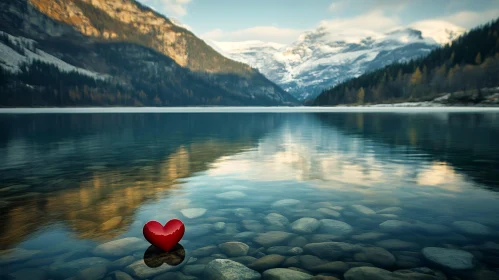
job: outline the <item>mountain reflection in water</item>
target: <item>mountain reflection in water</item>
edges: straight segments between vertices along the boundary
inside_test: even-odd
[[[0,194],[0,249],[22,248],[59,261],[70,248],[78,248],[78,258],[94,256],[96,246],[112,240],[128,240],[144,242],[141,230],[146,220],[157,220],[163,223],[172,218],[181,218],[186,226],[186,235],[182,242],[183,258],[187,259],[193,250],[234,240],[236,235],[246,236],[276,229],[264,223],[265,215],[279,211],[273,206],[278,200],[289,199],[297,205],[278,213],[288,217],[290,222],[303,217],[322,219],[330,214],[352,226],[355,235],[378,231],[380,223],[389,219],[399,219],[420,224],[438,224],[450,229],[454,221],[466,220],[481,223],[495,232],[489,237],[469,237],[453,231],[440,236],[424,236],[418,233],[406,233],[390,237],[412,242],[418,250],[426,246],[472,246],[486,242],[499,242],[499,218],[498,188],[499,152],[495,144],[499,136],[499,113],[351,113],[200,113],[0,115]],[[363,217],[351,209],[351,205],[360,205],[379,211],[385,208],[399,208],[403,212]],[[133,260],[141,261],[152,252],[141,244],[130,253]],[[72,275],[53,266],[49,272],[54,278]],[[311,242],[331,238],[318,234],[300,236]],[[149,264],[162,267],[163,257],[147,257]],[[27,267],[22,261],[7,267],[9,273]],[[481,261],[491,269],[495,268],[494,257],[486,257]],[[215,222],[223,224],[224,230],[215,231],[212,226]],[[348,236],[340,241],[359,243]],[[257,247],[251,238],[245,243]],[[185,208],[196,214],[185,214]],[[113,254],[107,261],[116,261]],[[319,211],[311,205],[321,205]]]

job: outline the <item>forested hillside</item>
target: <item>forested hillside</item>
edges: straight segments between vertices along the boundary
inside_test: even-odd
[[[233,106],[263,106],[296,104],[296,99],[248,65],[223,57],[191,32],[174,24],[167,18],[133,0],[1,0],[0,8],[0,107],[77,106],[198,106],[202,105]]]
[[[427,56],[404,63],[393,64],[381,69],[344,82],[330,89],[324,90],[319,97],[309,103],[312,105],[319,106],[346,104],[368,104],[431,100],[449,92],[466,91],[475,92],[472,102],[479,102],[482,94],[481,89],[499,86],[499,18],[497,20],[471,30],[451,43],[434,50]]]

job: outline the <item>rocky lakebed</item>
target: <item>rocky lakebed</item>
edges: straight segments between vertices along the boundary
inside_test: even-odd
[[[186,224],[186,233],[180,243],[182,248],[174,254],[163,254],[148,256],[144,253],[150,246],[142,236],[128,236],[92,246],[86,245],[72,248],[62,245],[44,250],[11,249],[2,252],[0,263],[4,279],[120,279],[166,279],[248,280],[267,279],[344,279],[348,280],[405,279],[437,280],[442,279],[499,279],[499,221],[484,224],[467,220],[443,221],[446,217],[438,217],[425,221],[404,218],[407,210],[400,206],[382,207],[370,207],[360,204],[333,203],[327,201],[307,203],[297,199],[281,199],[268,204],[267,209],[237,208],[208,209],[204,208],[186,208],[177,210],[178,215]],[[216,194],[217,200],[228,201],[243,198],[247,195],[238,189]],[[139,233],[142,221],[135,221],[134,225]]]

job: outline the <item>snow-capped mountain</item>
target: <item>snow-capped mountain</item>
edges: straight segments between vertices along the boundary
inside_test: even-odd
[[[407,61],[413,58],[428,54],[431,50],[456,38],[465,32],[464,29],[448,23],[436,22],[423,22],[410,27],[396,29],[382,34],[371,32],[367,37],[357,38],[346,36],[344,40],[338,40],[338,34],[332,34],[327,27],[322,26],[312,31],[302,34],[296,42],[288,46],[280,44],[257,41],[235,42],[207,42],[223,54],[232,59],[248,64],[257,69],[271,80],[275,82],[297,98],[303,100],[315,97],[323,90],[346,80],[393,63]]]

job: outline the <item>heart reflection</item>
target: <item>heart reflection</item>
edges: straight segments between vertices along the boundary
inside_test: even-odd
[[[144,260],[145,264],[149,267],[154,268],[160,267],[164,263],[165,263],[171,266],[175,266],[180,264],[184,261],[185,257],[185,250],[183,246],[178,243],[170,251],[166,252],[152,245],[145,251],[144,256]]]

